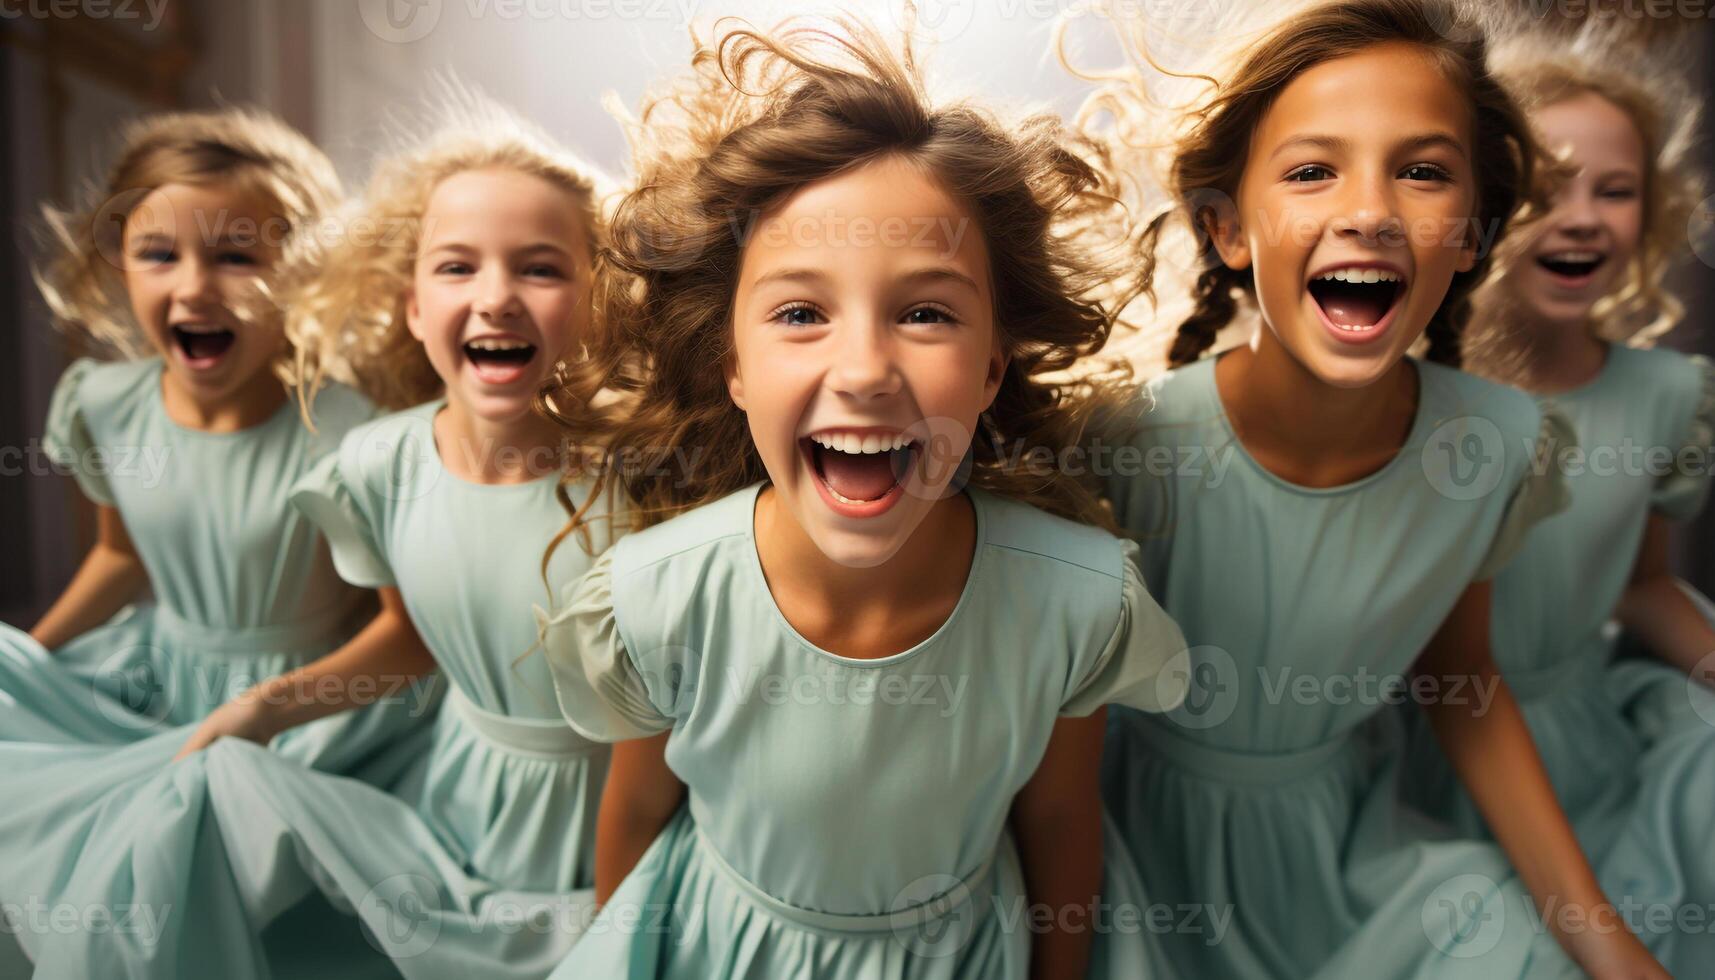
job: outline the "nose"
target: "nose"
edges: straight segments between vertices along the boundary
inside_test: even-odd
[[[869,318],[859,322],[851,322],[837,327],[830,351],[832,363],[826,375],[828,388],[846,397],[863,401],[898,394],[902,385],[888,324],[880,322],[880,318]]]
[[[185,256],[178,264],[177,273],[173,283],[173,300],[188,305],[204,304],[219,299],[211,267],[198,255],[193,253]]]
[[[479,278],[473,309],[484,321],[499,322],[518,317],[522,309],[511,276],[506,268],[496,265],[490,265]]]
[[[1578,186],[1569,187],[1560,195],[1550,219],[1552,229],[1569,237],[1584,239],[1596,236],[1601,228],[1601,220],[1596,210],[1593,195],[1589,189]]]
[[[1341,237],[1354,239],[1367,246],[1402,246],[1406,244],[1404,223],[1399,214],[1390,179],[1379,177],[1374,179],[1351,180],[1340,214],[1332,221],[1332,230]]]

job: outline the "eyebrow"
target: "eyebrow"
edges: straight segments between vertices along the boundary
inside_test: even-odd
[[[1463,157],[1467,154],[1463,142],[1447,132],[1430,132],[1411,137],[1396,144],[1395,151],[1413,151],[1436,147],[1447,147]],[[1277,146],[1270,156],[1271,160],[1289,149],[1299,146],[1308,146],[1329,151],[1350,151],[1352,142],[1344,137],[1316,134],[1310,134],[1294,137]]]
[[[971,277],[951,267],[937,266],[912,271],[901,277],[907,282],[948,282],[964,286],[975,292],[981,292],[979,284]],[[820,270],[801,267],[788,267],[769,271],[759,276],[751,284],[753,289],[776,281],[795,282],[823,282],[829,277]]]
[[[513,251],[513,255],[543,252],[552,252],[570,258],[573,253],[563,246],[547,241],[543,241],[523,246]],[[444,251],[457,252],[475,252],[480,250],[475,247],[458,241],[450,241],[445,243],[431,244],[423,254],[433,254]]]

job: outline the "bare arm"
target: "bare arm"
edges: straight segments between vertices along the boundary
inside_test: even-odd
[[[312,663],[264,681],[211,712],[175,758],[182,758],[206,746],[223,735],[233,735],[266,744],[276,734],[320,718],[401,694],[411,682],[435,670],[437,665],[416,631],[395,588],[380,588],[381,609],[377,616],[342,647]]]
[[[1032,934],[1031,980],[1056,980],[1082,977],[1086,974],[1095,923],[1089,919],[1100,890],[1103,858],[1101,812],[1098,778],[1106,715],[1105,708],[1086,718],[1058,719],[1046,751],[1034,774],[1014,798],[1011,810],[1011,824],[1020,855],[1030,909],[1045,908],[1052,913],[1048,930]]]
[[[1615,611],[1615,616],[1625,627],[1638,635],[1657,657],[1689,673],[1695,671],[1700,661],[1715,651],[1715,631],[1686,593],[1670,567],[1669,543],[1672,526],[1666,518],[1652,512],[1649,517],[1630,582]]]
[[[97,541],[64,591],[29,633],[44,647],[52,650],[105,622],[136,597],[147,582],[147,574],[116,509],[108,506],[97,506]]]
[[[1420,673],[1447,680],[1468,679],[1477,691],[1494,691],[1486,711],[1480,698],[1447,698],[1426,707],[1426,715],[1451,763],[1563,946],[1581,967],[1598,980],[1671,980],[1626,926],[1604,894],[1561,808],[1515,699],[1495,668],[1490,645],[1491,585],[1479,582],[1469,587],[1426,649],[1418,665]],[[1598,924],[1596,928],[1568,926],[1579,921]],[[1473,689],[1442,684],[1443,691]]]
[[[596,836],[595,892],[597,904],[605,904],[681,805],[686,789],[665,763],[665,751],[670,731],[645,738],[616,743],[598,813]]]

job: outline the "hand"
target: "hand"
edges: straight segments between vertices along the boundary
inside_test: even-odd
[[[207,716],[174,758],[175,762],[207,747],[222,736],[233,736],[266,745],[277,732],[268,722],[262,700],[246,692],[218,707]]]
[[[1594,980],[1674,980],[1609,905],[1602,914],[1611,923],[1617,923],[1617,928],[1586,928],[1576,933],[1562,936],[1567,948],[1582,969]]]

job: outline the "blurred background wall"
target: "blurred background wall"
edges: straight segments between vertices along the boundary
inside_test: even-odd
[[[250,102],[272,109],[324,146],[353,190],[362,184],[373,152],[385,145],[389,119],[412,117],[440,75],[449,73],[524,111],[598,164],[618,173],[625,161],[623,138],[601,101],[609,91],[631,106],[652,78],[685,65],[689,26],[734,13],[763,23],[806,8],[848,10],[887,25],[901,19],[902,0],[821,0],[814,4],[748,0],[0,0],[0,193],[4,200],[5,234],[0,237],[0,447],[27,447],[40,437],[50,391],[73,351],[50,327],[28,274],[41,204],[68,201],[106,165],[120,124],[137,114],[169,108]],[[920,0],[920,25],[937,40],[930,69],[945,85],[1003,103],[1034,105],[1070,114],[1088,90],[1047,52],[1054,21],[1079,0]],[[92,514],[69,479],[0,464],[0,620],[27,628],[68,580],[92,538]],[[1694,1],[1675,4],[1621,3],[1644,31],[1697,31],[1704,56],[1687,70],[1708,83],[1707,66],[1715,60],[1715,22],[1687,15],[1715,7]],[[1715,270],[1698,263],[1685,274],[1691,320],[1672,340],[1676,346],[1715,351],[1701,313],[1715,303]],[[1715,517],[1707,517],[1682,535],[1680,559],[1685,573],[1708,592],[1715,586],[1715,556],[1708,553]],[[1563,26],[1604,3],[1512,0]],[[1089,63],[1112,63],[1108,53],[1091,49]],[[1647,12],[1669,7],[1680,12],[1663,18]]]

